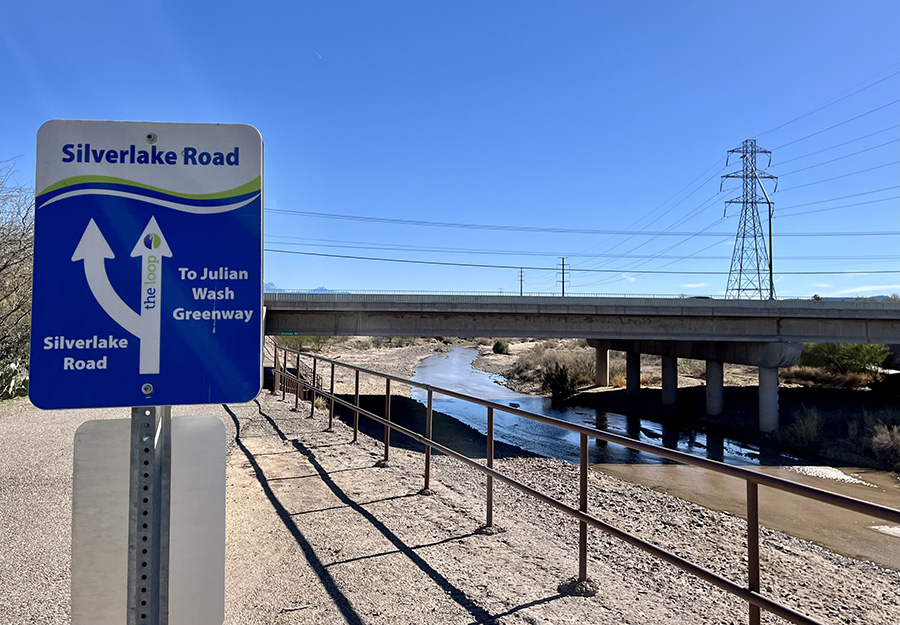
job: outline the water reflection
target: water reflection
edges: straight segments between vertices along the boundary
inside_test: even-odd
[[[774,457],[757,447],[722,437],[649,420],[578,406],[554,406],[549,399],[517,393],[497,383],[498,377],[472,368],[471,364],[477,356],[476,349],[454,346],[449,352],[429,357],[420,363],[413,376],[413,380],[466,393],[470,395],[575,423],[626,436],[633,439],[736,465],[755,465],[760,463],[785,464],[787,460],[780,456]],[[571,462],[578,462],[580,439],[578,434],[516,416],[500,410],[495,410],[495,439],[538,454]],[[607,464],[672,464],[670,460],[603,441],[598,440],[589,450],[589,462]],[[486,411],[484,407],[435,393],[433,400],[434,410],[449,415],[486,434]],[[412,398],[424,404],[427,400],[426,392],[413,388]]]

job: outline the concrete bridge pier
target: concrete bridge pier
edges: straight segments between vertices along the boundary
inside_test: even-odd
[[[675,406],[677,399],[678,382],[677,361],[677,357],[664,355],[662,359],[662,406]]]
[[[609,350],[608,345],[597,344],[592,346],[595,348],[595,385],[605,387],[609,387]]]
[[[719,415],[723,412],[724,406],[724,363],[719,361],[710,360],[706,360],[706,414],[713,416]]]
[[[634,397],[640,390],[640,357],[642,353],[660,355],[662,359],[662,406],[671,406],[676,403],[678,381],[677,358],[686,358],[706,361],[706,409],[708,415],[720,415],[724,409],[724,363],[748,364],[759,368],[759,392],[758,421],[760,432],[769,433],[778,430],[778,368],[794,365],[799,359],[803,343],[795,342],[663,341],[623,340],[619,339],[601,340],[590,339],[589,344],[598,350],[598,372],[602,361],[606,363],[608,376],[608,349],[626,352],[626,395]]]
[[[760,366],[758,370],[759,382],[759,430],[763,433],[771,433],[776,431],[779,425],[778,394],[779,373],[777,367],[766,367]]]
[[[640,352],[632,350],[626,350],[626,396],[634,396],[638,394],[641,386],[640,365]]]

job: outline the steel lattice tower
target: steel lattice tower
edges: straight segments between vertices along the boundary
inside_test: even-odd
[[[726,212],[729,204],[741,204],[741,214],[736,236],[726,291],[726,299],[775,299],[774,285],[770,276],[772,269],[770,253],[767,248],[758,208],[760,201],[769,211],[769,242],[771,250],[771,213],[773,205],[768,199],[767,193],[765,199],[757,193],[761,188],[765,195],[762,178],[778,180],[775,176],[756,169],[756,159],[758,154],[769,155],[769,165],[771,165],[771,151],[758,148],[755,139],[744,140],[741,147],[727,151],[726,168],[731,154],[740,154],[743,170],[722,175],[722,185],[727,178],[742,178],[742,196],[726,201]]]

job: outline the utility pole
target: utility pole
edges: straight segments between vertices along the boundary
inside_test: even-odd
[[[524,273],[524,269],[520,267],[520,281],[519,279],[520,285],[520,296],[523,296],[523,287]]]
[[[565,275],[565,257],[561,257],[561,293],[562,297],[565,297],[566,273]]]
[[[723,175],[720,190],[727,178],[740,178],[742,182],[742,196],[726,201],[726,213],[728,204],[741,204],[741,210],[725,297],[733,299],[775,299],[772,250],[772,228],[773,206],[762,183],[763,178],[775,180],[777,190],[777,177],[757,170],[756,163],[756,154],[767,154],[771,166],[771,151],[758,148],[754,139],[747,139],[740,147],[728,151],[728,159],[733,154],[740,154],[743,170]],[[757,192],[757,184],[762,190],[769,209],[768,250],[758,212],[758,203],[761,199]]]

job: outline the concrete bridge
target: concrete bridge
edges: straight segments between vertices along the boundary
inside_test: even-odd
[[[677,357],[705,360],[707,364],[707,414],[716,415],[723,411],[723,362],[759,367],[759,425],[762,432],[771,432],[778,428],[778,369],[798,362],[803,342],[900,344],[900,302],[797,300],[722,300],[706,298],[681,298],[479,295],[465,294],[305,293],[266,293],[266,335],[384,336],[586,338],[597,351],[597,385],[608,385],[608,350],[626,351],[626,394],[635,394],[640,387],[640,353],[662,355],[662,405],[674,405],[677,392]]]

